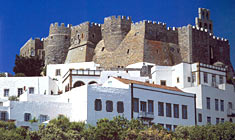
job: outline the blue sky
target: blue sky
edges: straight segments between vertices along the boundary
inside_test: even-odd
[[[0,72],[12,72],[13,66],[14,68],[15,55],[19,54],[19,50],[30,37],[47,37],[50,23],[57,22],[68,24],[76,25],[86,21],[101,23],[103,23],[104,16],[119,15],[131,16],[133,21],[136,22],[142,20],[149,20],[165,22],[170,27],[174,26],[177,27],[189,24],[194,25],[194,19],[197,15],[198,7],[207,8],[211,10],[211,18],[214,24],[214,34],[217,36],[229,39],[231,47],[230,49],[232,65],[235,66],[235,27],[235,0],[158,0],[94,0],[96,1],[88,0],[27,0],[15,1],[11,0],[5,1],[1,0],[0,11]]]

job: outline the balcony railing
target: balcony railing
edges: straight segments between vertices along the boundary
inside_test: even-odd
[[[139,112],[138,116],[139,118],[148,119],[154,119],[154,113],[152,112],[146,112],[142,111],[140,112]]]
[[[100,76],[101,74],[101,70],[72,70],[72,74],[79,75],[84,76],[82,75],[96,76]]]

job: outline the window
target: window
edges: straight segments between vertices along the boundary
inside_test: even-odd
[[[178,104],[174,104],[173,106],[174,110],[174,118],[179,118],[179,105]]]
[[[192,83],[196,82],[196,78],[195,73],[192,73]]]
[[[141,111],[144,112],[146,112],[146,102],[142,101],[140,101],[140,106],[141,104],[140,108],[141,106]]]
[[[95,102],[95,110],[97,111],[101,111],[102,109],[102,103],[101,99],[96,99]]]
[[[214,59],[213,58],[214,53],[213,55],[213,49],[211,45],[210,47],[210,59]]]
[[[208,74],[204,72],[204,83],[208,83]]]
[[[224,100],[220,100],[220,110],[223,111],[224,111]]]
[[[190,77],[187,78],[189,83],[190,81],[191,83],[191,78]]]
[[[118,101],[117,104],[117,112],[119,113],[123,113],[124,111],[124,105],[122,101]]]
[[[228,108],[231,109],[232,109],[232,102],[228,102]]]
[[[44,122],[50,119],[49,118],[47,115],[40,115],[39,118],[40,123]]]
[[[173,125],[173,131],[175,131],[177,127],[177,125]]]
[[[207,23],[204,23],[204,28],[207,29]]]
[[[152,100],[148,100],[148,112],[154,113],[152,112],[154,112],[154,101]]]
[[[210,98],[208,97],[206,98],[207,104],[207,109],[210,109]]]
[[[164,127],[164,124],[160,123],[157,124],[161,126]]]
[[[18,88],[18,97],[23,94],[23,89],[22,88]]]
[[[8,97],[9,95],[9,89],[4,89],[4,97]]]
[[[129,48],[127,51],[127,54],[129,54]]]
[[[164,116],[164,106],[163,102],[158,102],[158,116]]]
[[[35,88],[31,87],[29,89],[29,94],[34,94],[34,89]]]
[[[172,125],[168,124],[166,124],[166,128],[168,131],[172,131],[171,130]]]
[[[29,113],[25,113],[24,116],[24,121],[29,121],[31,118],[31,114]]]
[[[31,56],[35,56],[34,50],[35,49],[31,48]]]
[[[134,106],[133,104],[134,107],[134,112],[139,112],[139,99],[138,98],[134,98],[133,101]]]
[[[221,118],[221,123],[224,123],[224,118]]]
[[[198,115],[198,122],[202,122],[202,114],[200,112]]]
[[[177,79],[177,83],[181,82],[180,81],[178,76]]]
[[[215,87],[216,87],[216,75],[213,74],[212,77],[212,86]]]
[[[108,112],[112,112],[113,110],[113,102],[109,100],[107,101],[106,102],[106,111]]]
[[[211,117],[207,117],[207,123],[210,124],[211,124]]]
[[[224,83],[223,76],[219,76],[219,83],[222,84]]]
[[[209,25],[209,29],[211,32],[212,28],[212,25],[210,23]]]
[[[221,119],[217,118],[216,119],[216,124],[219,124],[219,120]]]
[[[61,74],[61,73],[60,69],[56,69],[56,73],[55,76],[60,76]]]
[[[171,108],[171,104],[170,103],[166,103],[166,117],[171,117],[172,116],[171,113],[172,115],[171,111],[172,113]]]
[[[160,80],[160,84],[166,86],[166,80]]]
[[[5,121],[7,120],[7,112],[5,111],[1,112],[0,113],[1,113],[0,116],[0,120]]]
[[[186,105],[182,105],[182,117],[183,119],[187,119],[187,106]]]
[[[102,47],[101,51],[104,51],[105,47]]]
[[[219,109],[219,104],[218,101],[219,103],[218,99],[215,99],[215,110],[218,111]]]

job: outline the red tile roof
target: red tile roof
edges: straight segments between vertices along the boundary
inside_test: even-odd
[[[132,84],[130,83],[141,85],[152,87],[164,89],[169,90],[181,92],[184,92],[176,87],[172,87],[160,85],[154,84],[143,82],[132,80],[122,78],[112,77],[118,80],[123,83],[128,84]]]

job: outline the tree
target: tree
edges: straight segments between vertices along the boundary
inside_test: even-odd
[[[40,59],[38,59],[40,58],[36,56],[30,57],[25,57],[16,55],[15,64],[13,71],[16,73],[14,74],[21,73],[25,74],[25,76],[40,76],[41,73],[43,69],[44,65],[44,61]]]
[[[0,77],[6,77],[6,74],[4,73],[0,73]]]
[[[18,97],[14,96],[10,96],[8,99],[8,100],[13,101],[19,101]]]

